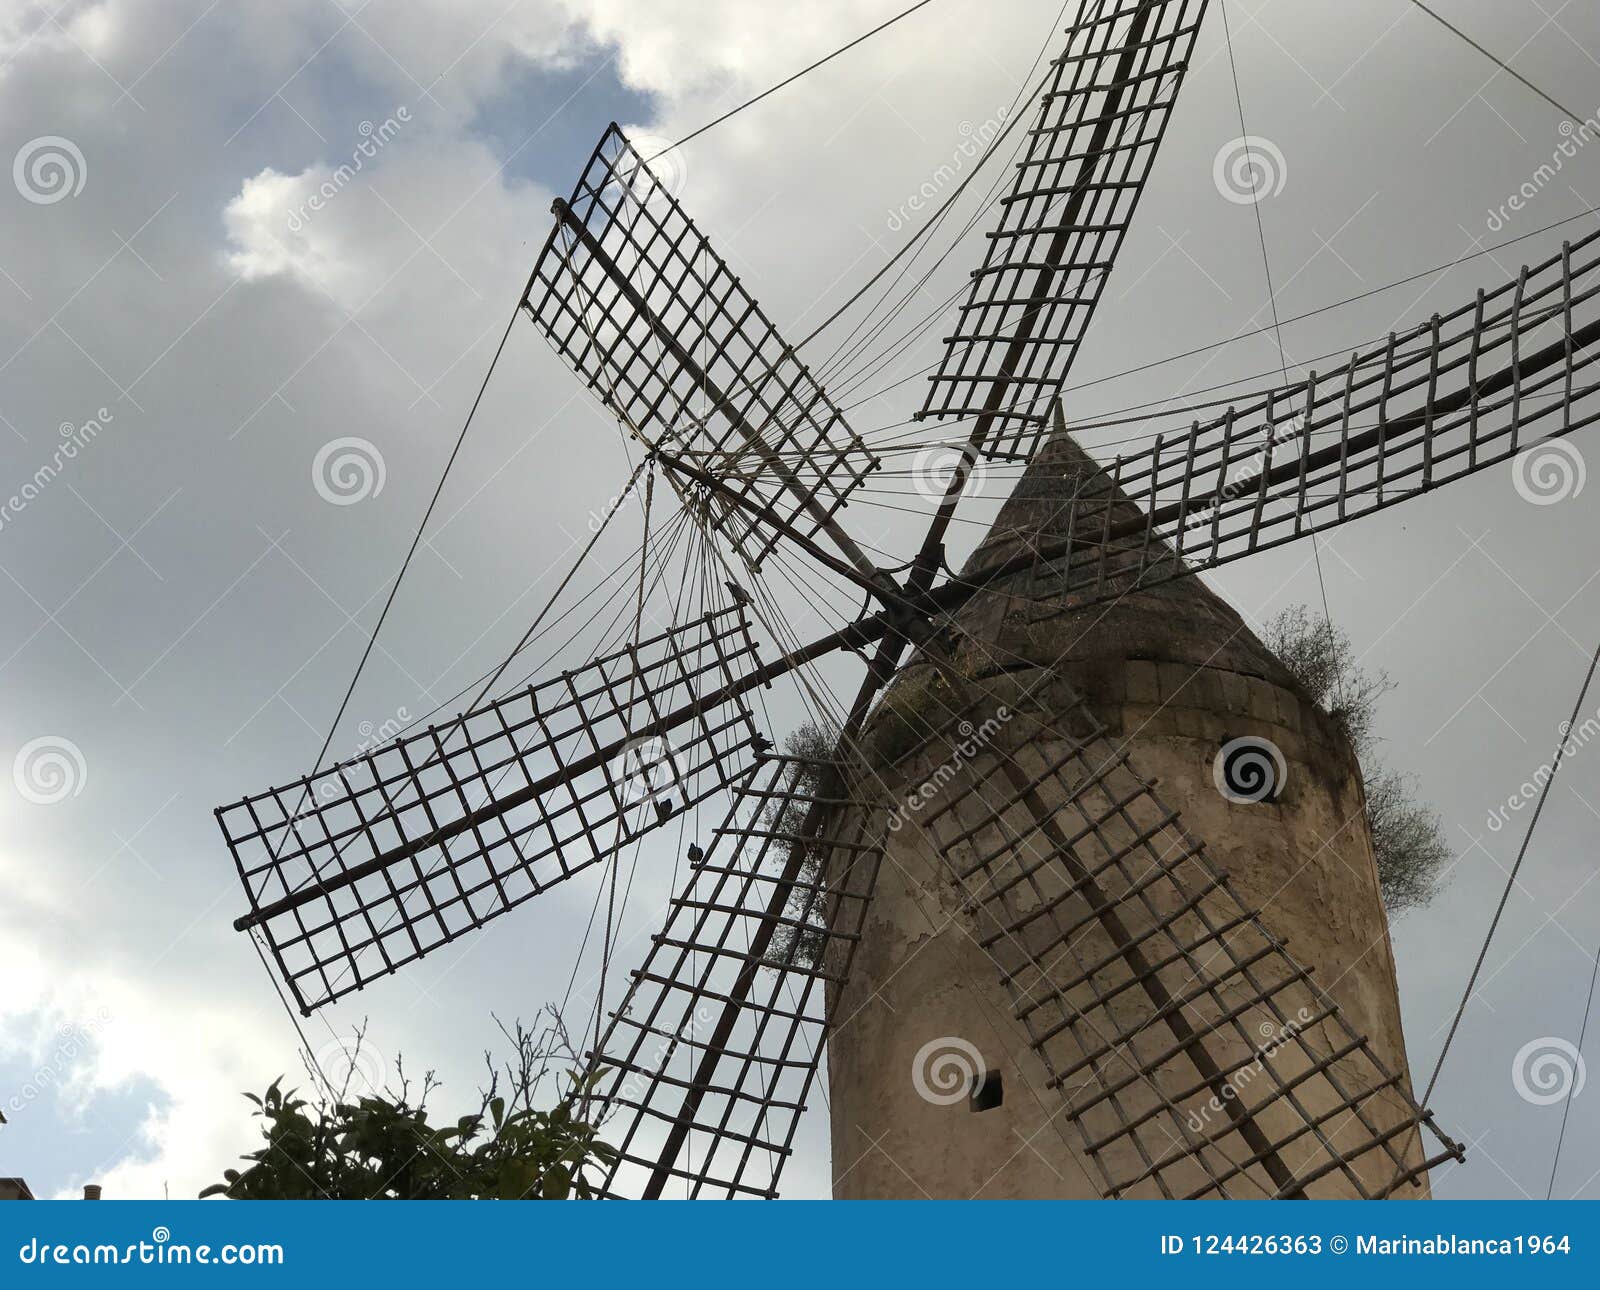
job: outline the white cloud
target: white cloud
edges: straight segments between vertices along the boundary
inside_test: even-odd
[[[332,167],[316,166],[295,175],[284,175],[269,167],[245,181],[241,191],[224,209],[224,220],[231,249],[226,253],[229,266],[248,282],[287,273],[298,274],[314,286],[331,278],[340,265],[326,237],[315,238],[315,230],[295,218],[319,192],[323,183],[332,183]],[[331,229],[331,221],[322,222],[323,230]]]
[[[0,76],[4,75],[5,67],[24,54],[77,48],[97,58],[102,57],[111,47],[117,32],[117,25],[113,18],[111,1],[81,6],[73,13],[65,13],[66,5],[55,7],[54,12],[30,0],[0,0]]]
[[[627,0],[568,0],[574,12],[599,42],[617,46],[623,79],[636,88],[675,99],[689,97],[708,88],[763,87],[785,77],[843,43],[842,34],[856,35],[891,15],[886,6],[853,0],[813,0],[805,4],[765,5],[758,12],[739,0],[706,0],[692,4],[640,6]],[[860,49],[856,69],[894,56],[868,47]]]
[[[8,905],[0,925],[0,940],[5,946],[7,986],[0,999],[0,1053],[18,1056],[36,1072],[39,1085],[52,1084],[68,1108],[87,1105],[96,1093],[147,1081],[159,1088],[167,1100],[138,1123],[119,1126],[127,1137],[96,1176],[75,1177],[60,1194],[76,1195],[84,1182],[101,1182],[111,1197],[186,1196],[194,1195],[253,1145],[254,1131],[242,1090],[258,1088],[285,1059],[282,1016],[264,1015],[206,990],[204,976],[187,979],[173,973],[135,973],[110,960],[74,960],[61,949],[69,940],[57,922],[25,924]],[[5,1090],[26,1101],[39,1090]],[[25,1104],[9,1116],[16,1123],[29,1113]]]
[[[432,370],[444,352],[454,358],[467,331],[460,330],[428,362],[413,344],[437,327],[443,332],[471,324],[463,319],[487,299],[507,308],[507,258],[547,216],[549,195],[526,183],[509,184],[498,160],[480,140],[435,134],[403,146],[399,142],[363,169],[319,164],[292,176],[267,169],[246,180],[223,210],[227,266],[248,283],[278,278],[291,281],[383,334],[385,344],[415,356],[419,370]],[[395,321],[392,329],[374,326],[382,318]]]

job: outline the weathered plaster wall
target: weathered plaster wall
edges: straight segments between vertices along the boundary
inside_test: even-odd
[[[1392,1071],[1406,1072],[1394,963],[1364,817],[1359,774],[1346,739],[1307,700],[1235,613],[1193,578],[1126,596],[1112,607],[1072,608],[1041,621],[1012,584],[981,595],[959,616],[951,644],[958,670],[1010,693],[1061,707],[1063,682],[1083,694],[1113,739],[1127,744],[1134,765],[1229,874],[1238,897],[1306,964]],[[851,983],[839,1003],[829,1054],[835,1194],[841,1197],[1092,1197],[1097,1175],[1026,1037],[991,956],[974,939],[976,926],[920,828],[894,832]],[[963,1095],[947,1103],[921,1095],[914,1079],[919,1051],[941,1037],[965,1041],[1003,1078],[1003,1102],[975,1111]],[[1065,471],[1087,461],[1070,442],[1058,441],[1025,480],[967,571],[1008,554],[1020,530],[1047,527],[1053,516],[1041,512]],[[1288,770],[1276,801],[1236,805],[1216,790],[1212,763],[1223,743],[1244,736],[1266,738],[1281,750]],[[896,680],[884,712],[925,704],[932,669],[920,662]],[[980,753],[943,792],[997,777],[995,762]],[[1381,1151],[1360,1160],[1360,1173],[1376,1190],[1393,1170]],[[1249,1057],[1249,1046],[1218,1033],[1209,1042],[1231,1060]],[[1361,1131],[1344,1117],[1324,1127],[1335,1144],[1356,1140]],[[914,763],[898,767],[901,783],[916,784],[932,767]],[[1318,1194],[1348,1194],[1350,1185],[1333,1176],[1319,1183]],[[1282,1153],[1291,1166],[1316,1148],[1308,1139]],[[1398,1124],[1404,1105],[1392,1097],[1377,1117]],[[1121,1011],[1131,1020],[1151,1005],[1129,994]],[[1325,1025],[1309,1033],[1325,1050],[1338,1042]],[[1315,1114],[1316,1080],[1303,1091]]]

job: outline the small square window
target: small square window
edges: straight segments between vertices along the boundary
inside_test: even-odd
[[[998,1070],[989,1070],[975,1080],[969,1103],[970,1110],[977,1112],[986,1111],[1000,1106],[1003,1101],[1003,1088],[1002,1073]]]

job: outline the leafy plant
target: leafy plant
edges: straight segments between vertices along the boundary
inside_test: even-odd
[[[1365,793],[1367,818],[1384,904],[1391,917],[1429,903],[1442,886],[1442,874],[1452,855],[1438,814],[1414,797],[1415,780],[1385,767],[1374,755],[1376,713],[1380,699],[1395,688],[1385,672],[1368,673],[1359,666],[1348,634],[1301,605],[1286,609],[1267,625],[1261,637],[1313,703],[1324,711],[1349,740],[1359,762]]]
[[[1368,673],[1357,664],[1353,645],[1346,633],[1326,619],[1312,614],[1306,605],[1297,605],[1283,611],[1266,626],[1262,641],[1275,653],[1309,698],[1331,718],[1349,740],[1360,759],[1372,751],[1378,702],[1396,687],[1385,672]]]
[[[1452,857],[1438,814],[1414,799],[1410,777],[1382,768],[1369,775],[1364,773],[1367,816],[1385,904],[1391,915],[1429,904],[1442,885],[1441,874]]]
[[[499,1074],[494,1067],[478,1113],[460,1117],[452,1124],[430,1124],[426,1102],[438,1086],[428,1074],[414,1103],[403,1075],[398,1093],[348,1098],[348,1088],[312,1101],[284,1089],[281,1076],[260,1096],[244,1094],[255,1106],[265,1144],[243,1157],[249,1168],[224,1170],[224,1181],[206,1188],[200,1195],[259,1200],[332,1199],[590,1199],[596,1194],[589,1170],[607,1170],[617,1154],[578,1113],[591,1082],[574,1079],[566,1097],[542,1110],[531,1101],[545,1070],[530,1035],[517,1025],[518,1066],[509,1068],[511,1098],[499,1093]]]

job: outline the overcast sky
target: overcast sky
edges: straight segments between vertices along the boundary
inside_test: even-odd
[[[450,3],[134,0],[52,6],[0,0],[0,160],[14,158],[0,246],[0,500],[47,475],[0,523],[0,1103],[0,1168],[51,1194],[100,1180],[111,1196],[192,1195],[254,1143],[243,1092],[299,1068],[294,1030],[234,918],[245,907],[211,808],[309,769],[551,217],[606,123],[614,119],[664,145],[904,7],[895,0],[824,0],[760,7],[723,0],[454,0]],[[1600,629],[1598,484],[1552,505],[1529,505],[1502,468],[1337,532],[1322,552],[1328,604],[1371,668],[1396,682],[1381,712],[1382,756],[1439,809],[1458,858],[1442,896],[1394,926],[1412,1071],[1430,1071],[1531,809],[1496,831],[1486,823],[1550,757]],[[1282,317],[1301,314],[1575,215],[1600,199],[1600,143],[1581,146],[1513,212],[1504,205],[1563,144],[1557,111],[1403,0],[1228,0],[1246,120],[1276,170],[1262,216]],[[806,334],[916,229],[906,204],[1012,101],[1056,23],[1060,0],[940,1],[670,156],[673,186],[790,339]],[[567,568],[628,469],[614,428],[527,323],[520,323],[333,747],[336,754],[428,711],[501,659]],[[1268,317],[1254,207],[1229,200],[1214,165],[1241,129],[1216,0],[1151,185],[1076,370],[1067,414],[1076,420],[1274,369],[1268,334],[1124,378],[1124,369],[1261,327]],[[1600,819],[1600,749],[1583,748],[1564,766],[1432,1105],[1472,1158],[1434,1180],[1440,1196],[1544,1195],[1563,1105],[1521,1095],[1513,1068],[1530,1045],[1577,1044],[1600,924],[1593,839]],[[312,1047],[327,1052],[367,1016],[374,1052],[440,1071],[450,1111],[469,1102],[496,1023],[563,997],[596,886],[579,880],[306,1024]],[[1445,0],[1447,15],[1580,115],[1600,108],[1600,15],[1577,0]],[[1592,228],[1591,217],[1285,330],[1290,363],[1307,364],[1469,299]],[[1308,550],[1296,545],[1232,568],[1213,583],[1253,621],[1322,596]],[[916,405],[917,380],[865,400],[929,360],[927,346],[835,374],[857,428],[891,427]],[[902,482],[849,508],[858,533],[902,558],[928,501]],[[1585,1191],[1600,1138],[1592,1089],[1574,1101],[1556,1194]],[[818,1102],[786,1178],[790,1195],[827,1193],[826,1133]],[[647,848],[622,932],[626,944],[657,924],[667,887]],[[344,439],[363,440],[371,470],[353,503],[317,472]],[[979,257],[976,235],[927,287],[929,310]],[[795,631],[818,635],[839,619],[793,597]],[[313,210],[308,200],[366,145],[360,172]],[[834,327],[805,350],[820,370],[847,329]],[[800,709],[778,693],[767,715],[778,738]],[[639,532],[633,515],[601,549],[616,561]],[[848,658],[827,674],[853,686]]]

